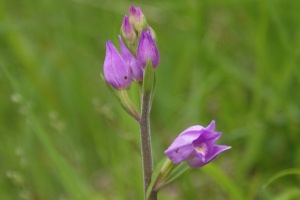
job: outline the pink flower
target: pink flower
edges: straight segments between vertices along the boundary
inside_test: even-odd
[[[194,167],[201,167],[206,164],[210,162],[215,158],[222,152],[231,148],[230,146],[216,145],[215,143],[221,135],[220,131],[215,133],[215,121],[212,121],[207,127],[203,127],[199,125],[193,126],[185,130],[175,139],[171,145],[165,152],[167,156],[173,163],[178,164],[184,161],[186,161],[189,166]]]
[[[150,32],[143,30],[138,44],[137,51],[137,59],[141,64],[142,68],[145,68],[146,64],[148,60],[152,63],[153,68],[155,69],[159,63],[160,59],[158,49],[150,33]]]
[[[127,89],[131,84],[132,79],[131,78],[131,73],[129,68],[126,64],[124,60],[117,50],[111,42],[112,41],[107,41],[106,46],[106,54],[103,67],[104,75],[105,80],[112,86],[117,89]]]
[[[132,5],[129,9],[129,19],[131,24],[132,24],[136,31],[141,32],[145,27],[146,29],[147,22],[145,17],[143,13],[139,7],[136,7]]]
[[[129,19],[127,15],[125,15],[123,21],[121,28],[121,31],[122,35],[124,38],[128,43],[132,43],[136,42],[137,38],[136,34],[132,26],[129,21]]]

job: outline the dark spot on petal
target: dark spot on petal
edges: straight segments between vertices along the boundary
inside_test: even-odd
[[[124,76],[124,79],[127,80],[129,78],[126,76]]]
[[[179,151],[179,149],[176,149],[175,152],[178,153]]]

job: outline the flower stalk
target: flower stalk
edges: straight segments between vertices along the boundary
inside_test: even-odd
[[[150,115],[151,95],[149,94],[143,94],[142,101],[142,107],[140,123],[141,144],[142,157],[143,167],[144,187],[144,195],[146,195],[147,188],[148,188],[151,182],[151,177],[153,170],[152,152],[151,141],[150,120]],[[149,198],[149,200],[154,200],[157,198]]]
[[[127,90],[121,90],[119,91],[118,92],[118,96],[120,100],[120,102],[123,107],[127,112],[130,115],[137,121],[139,122],[140,120],[140,116],[135,108],[128,95]]]
[[[151,178],[153,170],[152,150],[151,141],[150,118],[150,114],[152,102],[152,95],[154,79],[154,71],[151,62],[147,62],[147,64],[144,73],[144,78],[142,90],[142,106],[141,110],[140,129],[142,160],[143,164],[144,194],[146,200],[146,196],[147,190],[151,182]],[[156,191],[152,191],[147,200],[155,200],[157,199],[157,195]]]

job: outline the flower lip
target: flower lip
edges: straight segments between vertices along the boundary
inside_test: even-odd
[[[199,153],[204,156],[207,154],[207,145],[204,143],[202,143],[198,146],[194,146],[194,149]]]

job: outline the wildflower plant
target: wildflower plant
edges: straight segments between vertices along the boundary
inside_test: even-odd
[[[199,125],[192,126],[184,130],[165,151],[166,158],[160,163],[154,171],[153,167],[151,141],[150,122],[150,113],[152,104],[154,85],[154,74],[160,62],[160,57],[156,41],[156,36],[155,32],[148,24],[145,16],[139,7],[130,6],[128,15],[125,15],[121,26],[120,35],[117,36],[120,44],[120,52],[111,41],[107,41],[106,46],[106,53],[103,68],[103,73],[102,77],[118,98],[121,104],[128,114],[138,122],[140,127],[141,146],[144,186],[144,199],[151,200],[156,200],[158,191],[164,186],[172,181],[189,168],[196,168],[201,167],[207,164],[217,157],[220,153],[232,147],[215,144],[221,135],[221,132],[215,132],[215,121],[213,121],[206,127]],[[139,113],[131,101],[128,92],[131,85],[135,82],[141,86],[141,112]]]

